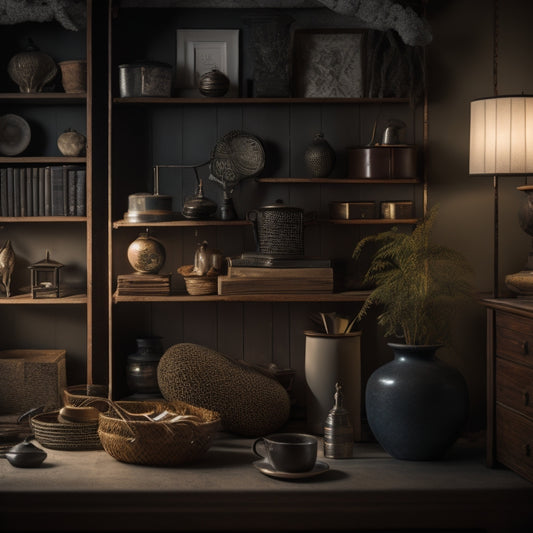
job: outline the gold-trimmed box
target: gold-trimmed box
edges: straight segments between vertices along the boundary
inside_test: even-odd
[[[66,350],[62,349],[54,350],[14,349],[0,351],[0,414],[21,414],[33,408],[43,406],[49,409],[59,408],[62,404],[61,396],[66,384]]]
[[[388,201],[386,202],[381,202],[381,214],[382,218],[387,219],[410,219],[414,217],[414,205],[412,201]]]
[[[376,218],[376,203],[372,201],[368,202],[344,202],[336,201],[334,202],[330,202],[329,207],[329,213],[330,219],[343,220],[368,219],[372,219]]]

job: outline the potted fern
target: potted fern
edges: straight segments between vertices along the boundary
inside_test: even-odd
[[[387,452],[398,459],[425,460],[440,458],[459,436],[468,415],[468,393],[465,381],[459,371],[436,357],[437,350],[449,342],[452,321],[459,302],[473,297],[469,278],[471,270],[466,260],[458,251],[431,242],[431,234],[437,211],[434,207],[410,233],[403,233],[396,228],[363,238],[355,247],[353,257],[357,260],[368,245],[374,243],[377,247],[364,278],[364,284],[373,288],[357,316],[361,321],[372,306],[379,306],[378,324],[385,328],[385,337],[398,336],[403,343],[389,343],[394,355],[393,360],[374,371],[367,382],[365,395],[368,423],[377,440]]]

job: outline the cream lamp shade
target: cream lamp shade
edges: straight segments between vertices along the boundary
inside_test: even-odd
[[[471,102],[469,173],[475,175],[524,175],[533,173],[533,96],[506,96],[478,99]]]

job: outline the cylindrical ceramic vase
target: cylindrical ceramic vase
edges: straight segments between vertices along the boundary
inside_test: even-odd
[[[336,383],[341,384],[344,396],[344,406],[349,412],[354,434],[354,440],[359,440],[361,436],[361,359],[360,342],[361,332],[353,332],[345,334],[328,334],[310,331],[305,331],[306,338],[305,351],[305,375],[307,386],[306,406],[308,431],[321,436],[324,432],[324,427],[328,413],[332,409]]]

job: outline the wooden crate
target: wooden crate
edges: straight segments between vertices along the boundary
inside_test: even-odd
[[[57,408],[61,406],[61,394],[66,385],[66,350],[62,349],[56,350],[37,350],[18,349],[0,351],[0,414],[21,414],[34,407],[45,406],[49,408]]]

